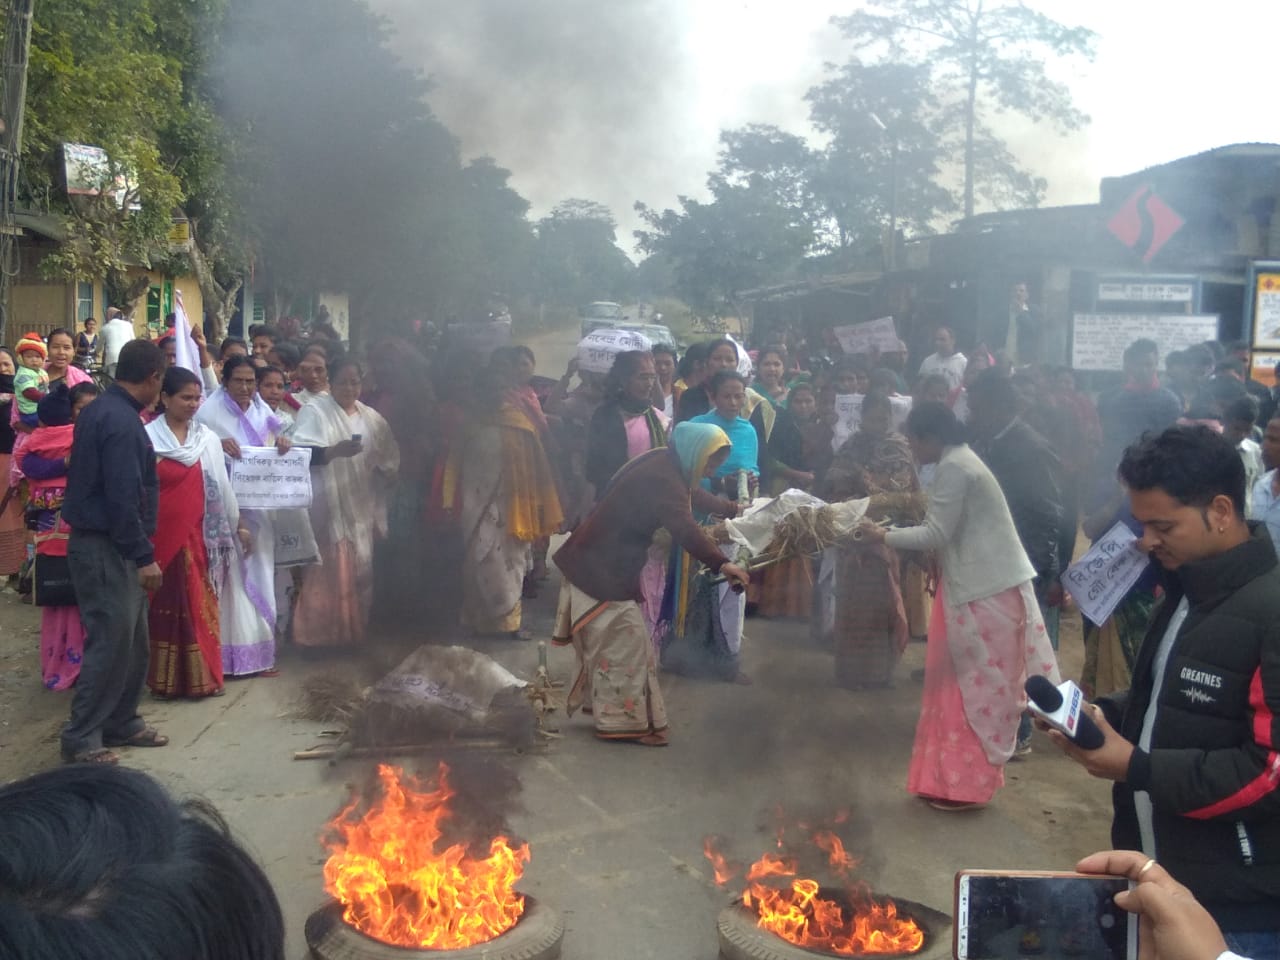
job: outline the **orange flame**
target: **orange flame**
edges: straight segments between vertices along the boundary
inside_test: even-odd
[[[820,885],[816,880],[797,877],[798,867],[796,858],[765,853],[746,872],[747,887],[742,896],[743,905],[757,915],[757,926],[797,946],[843,956],[916,954],[924,945],[924,932],[912,918],[900,916],[893,900],[878,901],[865,896],[850,896],[847,905],[820,896]],[[843,876],[856,867],[858,861],[846,851],[840,838],[829,831],[817,831],[811,841],[827,854],[829,865]],[[735,874],[724,868],[728,862],[710,838],[704,842],[704,851],[713,864],[718,884],[725,884]],[[776,887],[765,881],[778,878],[791,881],[786,887]]]
[[[324,868],[325,890],[344,905],[344,921],[380,942],[406,947],[451,950],[487,942],[514,926],[524,911],[524,898],[513,890],[530,856],[527,843],[513,848],[508,837],[497,836],[490,839],[487,858],[469,856],[466,844],[455,844],[436,850],[442,834],[441,823],[451,815],[449,801],[455,795],[448,782],[448,767],[441,763],[436,790],[424,793],[410,777],[408,784],[401,781],[401,770],[381,764],[378,771],[383,797],[358,816],[358,796],[330,822],[329,858]]]

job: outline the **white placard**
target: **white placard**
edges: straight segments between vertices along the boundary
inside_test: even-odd
[[[1075,600],[1082,614],[1095,624],[1100,625],[1106,621],[1150,563],[1150,558],[1136,547],[1137,538],[1123,522],[1117,522],[1079,561],[1069,567],[1062,577],[1063,587]]]
[[[860,424],[863,395],[859,394],[836,395],[835,402],[836,421],[833,430],[832,450],[837,451],[852,436],[858,431]],[[900,432],[912,408],[912,397],[895,395],[890,397],[892,429]]]
[[[473,352],[486,361],[494,349],[510,345],[512,341],[512,320],[507,319],[470,323],[449,324],[447,328],[447,340],[450,348]]]
[[[1076,314],[1073,319],[1072,342],[1072,366],[1075,370],[1096,371],[1119,371],[1123,369],[1123,352],[1132,342],[1143,338],[1152,340],[1159,345],[1161,370],[1167,354],[1218,338],[1218,315],[1138,314]]]
[[[589,334],[578,344],[577,353],[579,370],[592,373],[605,374],[609,372],[618,353],[629,351],[648,351],[652,349],[652,344],[648,338],[638,332],[612,329],[600,329]]]
[[[230,461],[232,486],[241,509],[293,509],[310,507],[312,500],[312,492],[310,468],[311,450],[298,446],[281,455],[274,447],[256,447],[240,446],[241,457]]]
[[[867,354],[877,350],[881,353],[893,353],[902,350],[901,341],[897,333],[892,316],[866,322],[843,326],[834,327],[833,331],[839,342],[842,350],[846,355]]]
[[[1099,282],[1097,300],[1102,301],[1150,302],[1167,302],[1190,303],[1194,300],[1194,284],[1177,282]]]

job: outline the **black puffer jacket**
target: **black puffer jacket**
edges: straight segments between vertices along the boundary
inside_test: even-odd
[[[1117,848],[1141,849],[1133,792],[1146,789],[1152,801],[1156,854],[1161,863],[1202,901],[1224,928],[1234,931],[1274,930],[1280,918],[1280,660],[1280,567],[1265,528],[1257,527],[1249,541],[1213,558],[1184,565],[1167,579],[1167,595],[1142,643],[1130,690],[1100,701],[1108,719],[1127,740],[1137,745],[1152,692],[1155,654],[1173,613],[1185,595],[1189,612],[1176,638],[1167,663],[1149,751],[1135,749],[1126,782],[1114,785],[1113,842]]]

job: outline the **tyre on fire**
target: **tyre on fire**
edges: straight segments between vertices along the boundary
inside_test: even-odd
[[[526,895],[524,913],[514,926],[489,942],[452,950],[417,949],[382,943],[367,936],[343,921],[341,904],[332,903],[312,914],[306,922],[305,935],[314,960],[408,960],[413,957],[447,960],[554,960],[560,956],[565,929],[559,914]]]
[[[760,928],[755,915],[736,901],[720,912],[718,919],[718,933],[721,958],[725,960],[814,960],[818,958],[835,956],[823,951],[806,949],[789,943],[771,932]],[[924,945],[910,960],[942,960],[951,956],[950,937],[945,934],[951,923],[951,917],[920,904],[907,902],[895,898],[900,908],[924,927],[926,932]]]

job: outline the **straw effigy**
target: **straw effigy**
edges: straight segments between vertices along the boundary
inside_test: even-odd
[[[861,540],[858,530],[843,531],[837,526],[835,510],[833,504],[820,507],[799,507],[782,517],[775,526],[774,538],[767,551],[772,556],[795,556],[814,555],[828,548]],[[870,497],[865,518],[884,526],[907,526],[919,524],[925,515],[927,500],[924,494],[910,492],[874,494]]]

